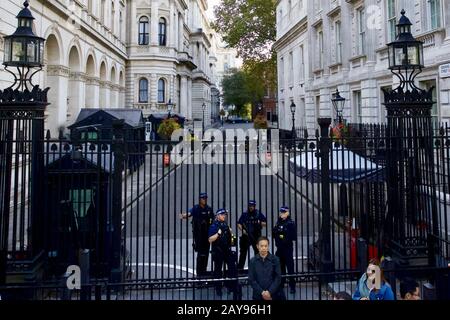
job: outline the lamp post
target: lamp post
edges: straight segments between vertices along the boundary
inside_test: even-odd
[[[338,89],[336,89],[336,94],[335,92],[334,96],[332,100],[332,103],[337,115],[339,123],[340,125],[342,122],[342,115],[344,108],[346,100],[346,99],[340,96],[340,93]]]
[[[296,106],[294,102],[295,101],[292,101],[290,107],[291,112],[292,116],[292,138],[295,139],[295,118]]]
[[[171,113],[173,109],[174,105],[171,100],[170,98],[167,104],[168,116],[169,120],[171,117]]]
[[[431,112],[433,104],[433,88],[427,91],[416,86],[415,79],[421,72],[424,67],[423,43],[415,39],[411,32],[412,24],[405,14],[403,9],[397,27],[396,39],[388,44],[389,68],[394,75],[399,79],[399,86],[394,89],[383,89],[387,114],[386,142],[388,147],[386,151],[386,168],[388,207],[387,218],[390,223],[386,224],[387,228],[384,233],[388,238],[383,240],[393,252],[405,252],[409,250],[413,243],[417,244],[414,250],[419,255],[422,249],[416,249],[417,245],[423,247],[423,252],[427,251],[431,266],[435,263],[435,247],[434,241],[439,234],[434,166],[433,131]],[[417,235],[407,226],[417,219],[414,213],[423,211],[420,201],[416,200],[417,190],[421,190],[422,186],[429,186],[430,206],[425,210],[426,220],[429,225],[428,232]],[[420,174],[420,172],[431,172],[431,174]]]
[[[43,221],[46,216],[43,209],[44,187],[42,173],[44,165],[44,114],[47,104],[47,95],[49,88],[43,90],[32,83],[33,76],[42,69],[44,58],[44,39],[35,35],[32,28],[34,18],[29,8],[29,3],[25,0],[24,7],[17,16],[18,22],[17,30],[11,35],[4,37],[4,56],[3,63],[6,71],[13,75],[14,81],[12,85],[0,92],[0,139],[4,144],[3,148],[2,165],[0,180],[0,218],[0,235],[0,285],[5,285],[9,232],[13,232],[12,238],[22,241],[28,256],[38,264],[44,253],[44,238],[48,233],[48,221]],[[30,183],[19,186],[19,194],[30,194],[29,202],[11,198],[11,185],[17,185],[20,181],[12,181],[13,161],[13,150],[20,150],[20,142],[14,140],[15,131],[20,129],[24,132],[23,141],[29,141],[29,151],[21,157],[21,164],[24,168],[29,167],[31,171],[29,177]],[[10,228],[10,215],[19,221],[28,221],[25,230],[31,230],[30,236],[26,238],[19,234],[15,228]],[[17,74],[9,69],[17,69]],[[16,271],[20,274],[20,270]]]
[[[202,107],[202,132],[206,131],[205,130],[205,116],[206,104],[207,103],[203,102]]]

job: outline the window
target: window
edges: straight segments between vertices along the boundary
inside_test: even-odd
[[[86,132],[84,130],[81,134],[81,138],[82,140],[93,141],[98,140],[98,133],[94,131],[90,131]]]
[[[112,8],[111,19],[111,31],[114,35],[115,29],[115,6],[113,1],[111,4]]]
[[[364,8],[360,8],[357,12],[358,26],[358,42],[357,40],[358,47],[357,54],[360,55],[364,55],[365,53],[365,47],[366,25],[365,12]]]
[[[78,219],[83,218],[85,218],[91,205],[93,201],[94,195],[94,190],[92,189],[71,189],[69,192],[70,201],[72,202],[73,209]]]
[[[159,79],[158,84],[158,103],[164,103],[165,101],[165,83],[164,79]]]
[[[146,79],[140,79],[139,84],[139,103],[148,103],[148,80]]]
[[[100,14],[100,20],[104,25],[105,23],[105,13],[106,7],[105,9],[106,4],[105,0],[103,0],[101,1]]]
[[[139,21],[139,45],[148,45],[149,43],[149,19],[146,17],[141,17]]]
[[[430,19],[430,26],[429,26],[431,30],[439,28],[441,25],[441,17],[440,0],[428,0],[429,13]]]
[[[320,31],[318,33],[318,47],[319,45],[318,67],[321,69],[323,69],[323,65],[324,61],[323,62],[324,54],[324,48],[323,37],[323,33],[324,32]]]
[[[300,81],[304,81],[305,75],[305,66],[304,51],[304,47],[302,44],[300,47],[300,73],[299,77]]]
[[[394,0],[388,0],[387,3],[388,26],[388,42],[393,42],[396,38],[396,23],[397,25],[396,16],[396,1]]]
[[[335,62],[337,63],[341,63],[342,61],[342,51],[341,32],[341,23],[340,21],[336,21],[335,26],[335,42],[336,46],[335,51],[336,49],[336,55]]]
[[[159,45],[162,46],[166,46],[166,21],[164,18],[160,18],[159,23]]]
[[[315,113],[316,118],[319,118],[320,116],[320,96],[316,96],[315,99],[315,107],[316,111],[315,109],[316,115]]]
[[[291,52],[293,51],[289,52],[289,72],[288,70],[289,78],[289,84],[292,85],[293,83],[293,75],[294,71],[293,66],[293,52]]]
[[[353,92],[354,118],[355,122],[361,123],[362,121],[362,98],[361,91],[355,91]]]

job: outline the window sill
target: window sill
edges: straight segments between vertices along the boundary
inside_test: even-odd
[[[362,55],[358,55],[351,58],[348,60],[351,61],[352,63],[354,62],[361,59],[365,59],[368,57],[364,54],[360,54]]]
[[[324,70],[323,68],[319,68],[314,70],[313,71],[314,74],[322,73]]]
[[[342,66],[342,62],[339,62],[335,63],[331,65],[329,65],[330,70],[331,69],[334,69],[338,67]]]

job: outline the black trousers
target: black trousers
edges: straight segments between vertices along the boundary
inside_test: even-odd
[[[203,244],[201,247],[197,247],[196,269],[196,273],[198,277],[202,277],[206,275],[208,264],[209,255],[210,249],[209,242],[208,245]]]
[[[219,279],[224,277],[224,272],[223,274],[224,267],[226,264],[227,270],[226,276],[230,278],[237,278],[236,253],[227,248],[227,250],[213,249],[212,253],[212,257],[214,264],[214,278]],[[238,286],[237,280],[233,281],[226,281],[226,287],[236,293]],[[217,291],[222,289],[223,283],[217,282],[215,286]]]
[[[289,246],[285,247],[278,247],[277,249],[276,256],[280,259],[280,263],[281,271],[282,275],[290,274],[294,274],[295,273],[294,269],[293,250],[293,246]],[[291,288],[295,288],[295,281],[292,277],[289,280],[289,287]],[[282,286],[284,286],[285,280],[283,277],[282,282]],[[286,274],[286,270],[287,268],[287,272]]]
[[[240,238],[239,246],[240,252],[238,265],[238,269],[242,269],[244,268],[248,252],[250,245],[253,247],[254,253],[256,255],[258,254],[258,250],[256,246],[256,239],[260,238],[253,235],[252,239],[247,235],[243,234]]]

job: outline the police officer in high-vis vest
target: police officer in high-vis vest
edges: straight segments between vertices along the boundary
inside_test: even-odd
[[[215,218],[213,210],[210,206],[207,205],[207,200],[208,196],[207,193],[201,193],[199,199],[199,203],[189,210],[188,214],[184,213],[180,215],[180,219],[187,219],[192,217],[193,245],[194,249],[197,253],[197,264],[196,268],[197,276],[204,276],[206,273],[210,248],[210,244],[208,240],[208,231]]]
[[[287,274],[294,274],[294,269],[293,250],[294,246],[293,242],[297,240],[297,230],[295,222],[290,218],[290,213],[288,207],[285,206],[280,208],[279,218],[276,224],[273,229],[273,236],[277,248],[276,255],[280,260],[281,271],[284,276],[287,268]],[[293,278],[290,278],[289,283],[290,293],[294,294],[296,290],[295,289],[295,282]],[[284,277],[282,282],[284,285]]]
[[[238,221],[238,227],[242,232],[239,245],[240,252],[239,256],[238,269],[243,269],[246,261],[248,251],[250,244],[253,248],[255,256],[258,254],[257,244],[257,240],[261,237],[262,233],[262,228],[266,226],[267,221],[266,217],[263,213],[256,209],[256,200],[250,200],[248,204],[248,210],[242,214]]]
[[[212,245],[212,257],[214,264],[214,277],[217,279],[223,278],[223,270],[225,264],[228,272],[227,274],[229,278],[237,278],[236,253],[231,249],[235,244],[236,239],[226,221],[228,211],[224,209],[219,209],[216,213],[216,218],[215,220],[209,229],[209,241]],[[235,281],[227,282],[228,289],[233,292],[235,299],[236,299],[238,292],[237,280]],[[216,283],[216,292],[218,296],[222,295],[222,283]]]

